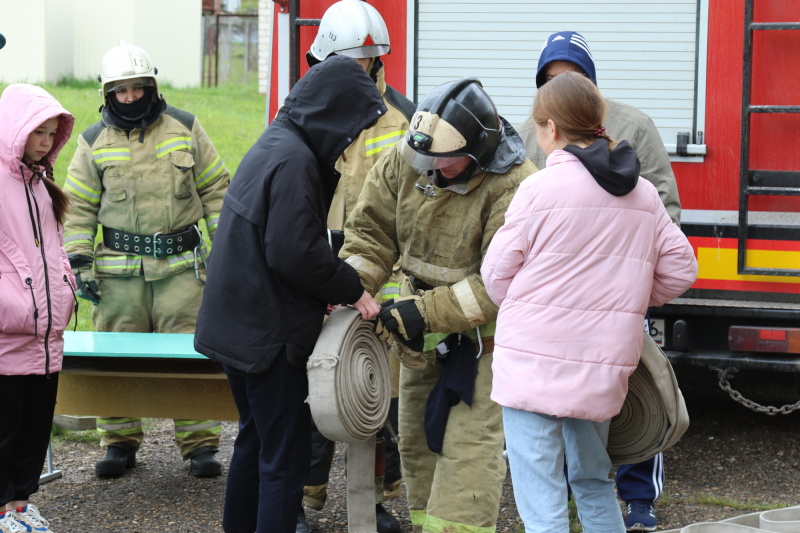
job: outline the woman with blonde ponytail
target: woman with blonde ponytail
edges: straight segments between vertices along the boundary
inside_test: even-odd
[[[50,533],[49,525],[28,498],[37,491],[49,441],[63,356],[63,332],[69,322],[76,304],[75,283],[63,245],[63,222],[68,206],[68,198],[53,180],[53,163],[72,133],[74,118],[46,91],[34,85],[14,84],[7,87],[0,98],[0,403],[4,412],[0,442],[0,533],[14,533],[28,531]]]

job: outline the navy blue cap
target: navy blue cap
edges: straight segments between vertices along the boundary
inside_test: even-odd
[[[568,61],[578,66],[589,78],[597,86],[594,61],[587,42],[581,34],[567,31],[555,33],[549,36],[545,43],[539,58],[536,79],[537,88],[541,87],[546,81],[544,72],[547,65],[554,61]]]
[[[0,49],[1,49],[5,46],[6,42],[6,38],[1,34],[0,35]]]

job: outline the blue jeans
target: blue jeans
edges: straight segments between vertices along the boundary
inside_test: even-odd
[[[614,481],[608,477],[612,466],[606,448],[610,420],[601,423],[571,418],[562,418],[503,407],[503,418],[508,456],[517,508],[525,525],[525,533],[569,532],[567,484],[564,475],[565,460],[569,465],[568,474],[584,533],[621,533],[626,530],[614,490]]]

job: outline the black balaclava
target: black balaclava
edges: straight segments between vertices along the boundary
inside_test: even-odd
[[[436,186],[440,188],[445,188],[457,184],[463,184],[469,182],[471,178],[477,174],[478,166],[477,162],[471,159],[469,165],[457,176],[453,178],[446,178],[442,175],[440,170],[435,170]]]
[[[109,118],[113,121],[114,126],[124,130],[129,131],[137,127],[141,129],[139,139],[139,143],[143,142],[145,128],[153,123],[161,114],[166,104],[163,98],[159,98],[155,87],[147,86],[144,89],[145,93],[143,97],[132,103],[120,103],[113,94],[107,95],[108,109]]]

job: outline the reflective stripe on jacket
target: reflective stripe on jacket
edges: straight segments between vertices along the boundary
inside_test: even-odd
[[[388,110],[377,122],[374,126],[364,130],[351,145],[347,147],[336,163],[336,169],[341,175],[328,215],[327,222],[330,229],[343,229],[347,217],[354,208],[358,199],[369,171],[383,154],[394,144],[403,139],[416,106],[385,82],[384,68],[380,68],[376,75],[376,85]]]
[[[373,167],[368,176],[358,203],[345,228],[345,244],[339,255],[358,271],[366,290],[376,293],[392,272],[392,266],[399,259],[403,269],[434,289],[423,292],[423,296],[430,332],[448,333],[467,330],[496,320],[497,308],[487,295],[480,274],[481,262],[492,236],[503,223],[504,214],[519,183],[537,169],[528,159],[502,175],[485,172],[471,179],[463,193],[431,186],[435,195],[426,195],[418,186],[425,187],[430,185],[428,178],[421,175],[403,161],[398,144]]]
[[[229,177],[219,155],[197,119],[191,114],[169,106],[166,111],[146,129],[143,142],[139,142],[139,128],[128,132],[98,123],[91,127],[78,138],[78,146],[69,168],[64,188],[74,204],[65,224],[65,243],[67,252],[95,257],[96,276],[126,276],[143,274],[148,281],[163,278],[193,267],[193,255],[191,251],[161,259],[150,256],[134,256],[111,251],[101,243],[94,250],[94,240],[99,224],[124,231],[143,234],[168,233],[177,232],[205,218],[209,235],[213,238]]]

